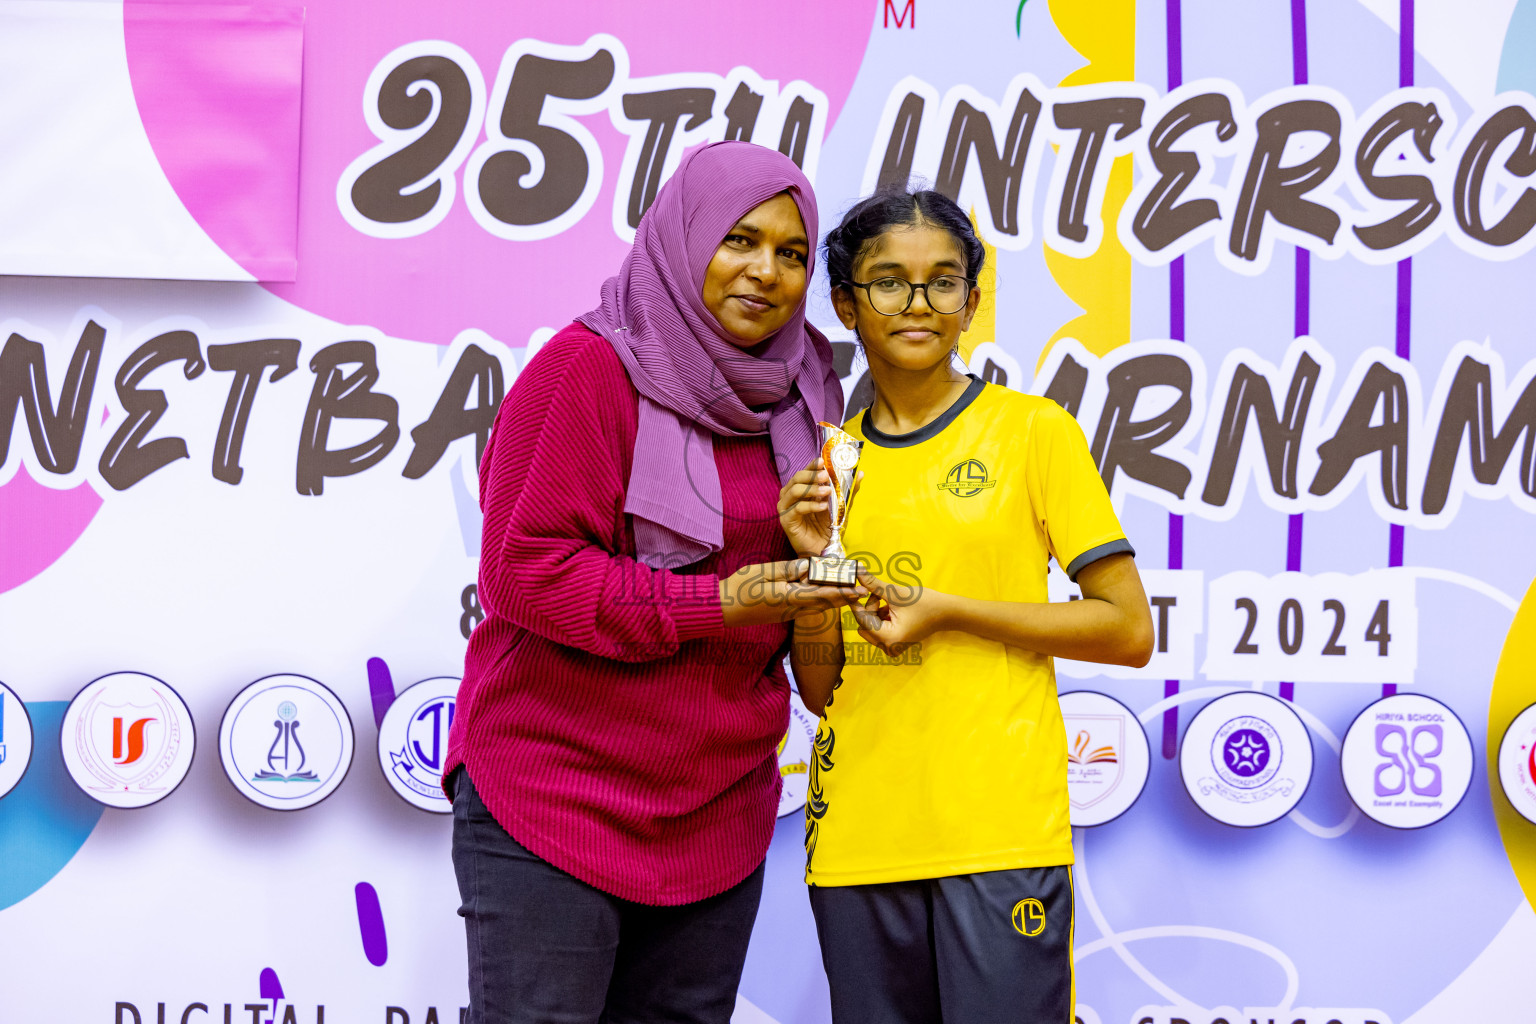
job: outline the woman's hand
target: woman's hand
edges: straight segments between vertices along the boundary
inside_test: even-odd
[[[870,593],[866,600],[851,604],[851,611],[859,625],[859,635],[892,658],[897,658],[909,648],[935,632],[945,628],[951,597],[927,588],[892,585],[861,571],[858,578],[861,587]]]
[[[808,581],[809,561],[804,558],[790,561],[749,565],[720,580],[719,589],[724,623],[727,627],[789,621],[810,612],[840,608],[869,594],[862,584],[852,587],[813,584]]]
[[[804,557],[820,555],[831,541],[830,507],[832,491],[831,480],[819,457],[791,477],[781,490],[778,503],[780,522],[795,552]],[[850,503],[863,475],[859,472],[848,496]]]

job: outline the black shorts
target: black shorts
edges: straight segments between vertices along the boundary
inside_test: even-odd
[[[1005,870],[914,881],[835,887],[811,886],[810,898],[830,987],[833,1024],[1072,1024],[1074,1017],[1073,898],[1070,866]]]

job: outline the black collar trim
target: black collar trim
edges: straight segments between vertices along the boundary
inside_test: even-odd
[[[863,412],[861,420],[861,431],[869,442],[883,448],[901,448],[914,446],[937,436],[974,402],[984,389],[986,383],[974,374],[967,374],[971,383],[957,400],[933,421],[911,432],[897,435],[885,433],[874,426],[867,407]]]

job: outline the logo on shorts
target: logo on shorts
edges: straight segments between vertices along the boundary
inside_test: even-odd
[[[1020,934],[1026,937],[1038,936],[1046,927],[1046,912],[1042,902],[1034,898],[1026,898],[1016,903],[1012,909],[1011,918],[1014,929]]]
[[[956,497],[970,497],[996,485],[997,481],[989,478],[986,466],[977,459],[968,459],[957,464],[948,473],[944,482],[938,485],[939,489],[947,490]]]

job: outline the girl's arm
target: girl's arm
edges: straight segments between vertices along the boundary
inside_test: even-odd
[[[853,606],[862,637],[894,656],[938,630],[957,630],[1038,653],[1085,661],[1142,667],[1150,660],[1154,639],[1150,610],[1132,555],[1112,554],[1083,567],[1076,578],[1084,596],[1078,601],[1042,603],[979,600],[927,590],[894,587],[870,576],[860,580],[873,593],[868,602]]]
[[[795,620],[793,642],[790,654],[791,666],[802,701],[810,712],[818,716],[822,714],[840,677],[844,661],[844,652],[840,620],[842,609],[829,609],[820,613],[803,615]]]
[[[799,694],[809,711],[821,715],[840,677],[844,659],[841,625],[841,606],[801,615],[795,619],[790,661]],[[828,510],[831,491],[830,478],[818,457],[792,477],[782,488],[778,506],[781,523],[796,553],[802,557],[819,555],[830,541]],[[868,592],[861,585],[842,590],[846,603],[867,596]],[[857,492],[862,473],[854,480],[853,493]]]

